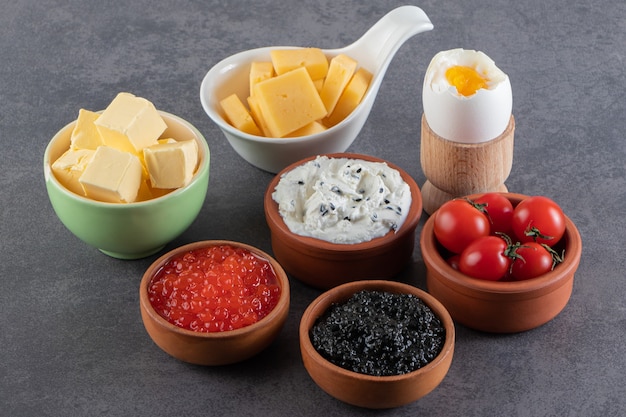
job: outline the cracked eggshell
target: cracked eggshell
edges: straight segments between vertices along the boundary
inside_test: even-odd
[[[507,128],[512,112],[512,90],[508,76],[495,65],[494,61],[481,51],[454,49],[440,52],[434,56],[426,71],[423,86],[423,108],[425,117],[431,129],[438,135],[447,140],[465,143],[479,143],[488,141],[497,137]],[[470,96],[464,96],[458,93],[456,87],[449,83],[445,75],[447,69],[455,65],[467,66],[473,68],[487,79],[487,88],[481,88],[474,94]]]

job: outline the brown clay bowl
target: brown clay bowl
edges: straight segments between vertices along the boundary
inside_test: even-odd
[[[565,250],[564,262],[560,263],[550,272],[530,280],[505,282],[480,280],[469,277],[452,268],[442,256],[443,251],[437,242],[433,232],[434,217],[432,215],[426,222],[422,230],[420,241],[422,256],[426,266],[426,279],[428,292],[443,303],[456,322],[473,329],[493,333],[512,333],[525,331],[541,326],[554,318],[564,309],[570,298],[573,287],[574,275],[579,265],[582,248],[581,237],[574,223],[567,216],[565,235],[557,245]],[[528,196],[510,193],[504,193],[515,206]],[[476,194],[467,197],[471,199],[480,196]]]
[[[390,279],[402,271],[410,261],[414,249],[416,229],[422,212],[422,197],[418,186],[410,175],[392,163],[386,163],[392,168],[398,170],[404,180],[410,187],[412,198],[410,211],[404,223],[400,229],[369,241],[355,244],[341,244],[328,242],[320,239],[298,235],[291,232],[278,211],[278,205],[272,198],[272,194],[282,175],[316,157],[312,156],[290,165],[276,175],[267,188],[264,198],[264,207],[266,219],[271,233],[271,242],[274,255],[286,271],[297,279],[313,287],[324,289],[328,289],[341,284],[357,280],[376,279]],[[378,158],[365,155],[349,153],[326,154],[330,158],[346,158],[377,162],[387,162]]]
[[[301,319],[299,330],[301,353],[304,365],[311,378],[325,392],[333,397],[349,404],[365,408],[378,409],[399,407],[415,401],[433,391],[442,381],[450,368],[453,356],[455,340],[455,329],[452,319],[444,306],[431,295],[413,286],[395,281],[375,280],[349,282],[333,288],[323,293],[308,306]],[[316,321],[332,304],[344,302],[357,292],[362,290],[376,290],[397,293],[408,293],[419,297],[443,323],[446,333],[446,338],[441,352],[436,358],[426,365],[414,371],[405,374],[389,376],[372,376],[345,369],[330,362],[320,355],[311,342],[309,333]]]
[[[287,275],[277,261],[261,250],[242,243],[219,240],[194,242],[177,248],[165,254],[152,263],[143,276],[139,290],[140,307],[141,315],[146,331],[157,346],[170,355],[184,362],[201,365],[225,365],[243,361],[259,353],[270,345],[279,334],[287,318],[290,302],[290,289]],[[155,274],[167,261],[179,254],[201,248],[220,245],[230,245],[245,249],[270,263],[275,273],[281,290],[281,294],[277,304],[270,313],[255,323],[235,330],[207,333],[188,330],[177,326],[164,319],[153,307],[148,296],[148,287]]]

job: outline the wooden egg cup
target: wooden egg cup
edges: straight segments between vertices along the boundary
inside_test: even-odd
[[[424,211],[430,215],[445,202],[451,199],[467,195],[494,191],[505,192],[509,191],[504,183],[508,177],[512,168],[515,122],[512,115],[507,127],[502,134],[491,140],[480,143],[463,143],[446,140],[432,131],[426,120],[422,114],[420,160],[422,168],[427,180],[421,189]]]

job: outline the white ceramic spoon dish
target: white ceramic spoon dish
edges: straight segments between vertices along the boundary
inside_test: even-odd
[[[341,53],[348,55],[373,74],[368,91],[357,108],[343,121],[323,132],[307,136],[292,138],[269,138],[250,135],[236,129],[225,120],[219,102],[228,95],[235,93],[243,100],[249,95],[249,72],[251,61],[270,61],[270,50],[296,48],[292,46],[278,46],[258,48],[241,52],[224,59],[210,69],[201,83],[200,94],[201,103],[206,113],[220,128],[235,151],[249,163],[263,170],[276,173],[292,163],[310,156],[331,153],[344,152],[352,143],[362,128],[370,112],[389,64],[400,47],[406,40],[419,33],[432,30],[433,25],[423,10],[414,6],[403,6],[392,10],[371,27],[360,39],[345,48],[323,50],[329,59]]]

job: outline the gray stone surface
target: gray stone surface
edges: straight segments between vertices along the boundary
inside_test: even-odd
[[[419,4],[434,22],[435,30],[408,40],[393,60],[367,124],[350,151],[380,156],[402,167],[421,185],[425,179],[419,164],[419,128],[422,78],[430,58],[440,50],[458,47],[485,51],[511,77],[517,126],[514,165],[507,184],[512,192],[552,196],[577,225],[583,238],[583,253],[570,303],[558,317],[544,326],[522,334],[493,336],[458,326],[455,356],[449,374],[434,392],[412,405],[379,413],[350,407],[326,395],[309,378],[300,360],[297,328],[301,313],[319,292],[292,280],[292,310],[283,332],[270,348],[245,364],[205,369],[175,361],[156,347],[147,336],[140,320],[137,289],[143,271],[157,256],[135,261],[114,260],[75,239],[55,217],[44,188],[42,158],[47,142],[57,130],[75,118],[79,108],[102,109],[120,91],[129,91],[152,100],[158,108],[187,118],[205,134],[212,152],[211,178],[207,200],[195,224],[167,248],[202,239],[233,239],[271,250],[262,204],[263,191],[272,176],[251,166],[238,157],[200,107],[200,80],[212,65],[228,55],[248,48],[284,44],[330,48],[352,43],[382,15],[403,2],[389,0],[370,3],[330,0],[304,3],[277,1],[109,1],[103,2],[18,0],[4,3],[0,15],[0,301],[0,414],[8,416],[123,416],[218,415],[249,416],[297,415],[560,416],[621,416],[626,414],[626,301],[623,206],[626,202],[626,82],[626,6],[622,0],[447,2],[427,0]],[[417,245],[412,264],[399,279],[424,288],[424,265]]]

